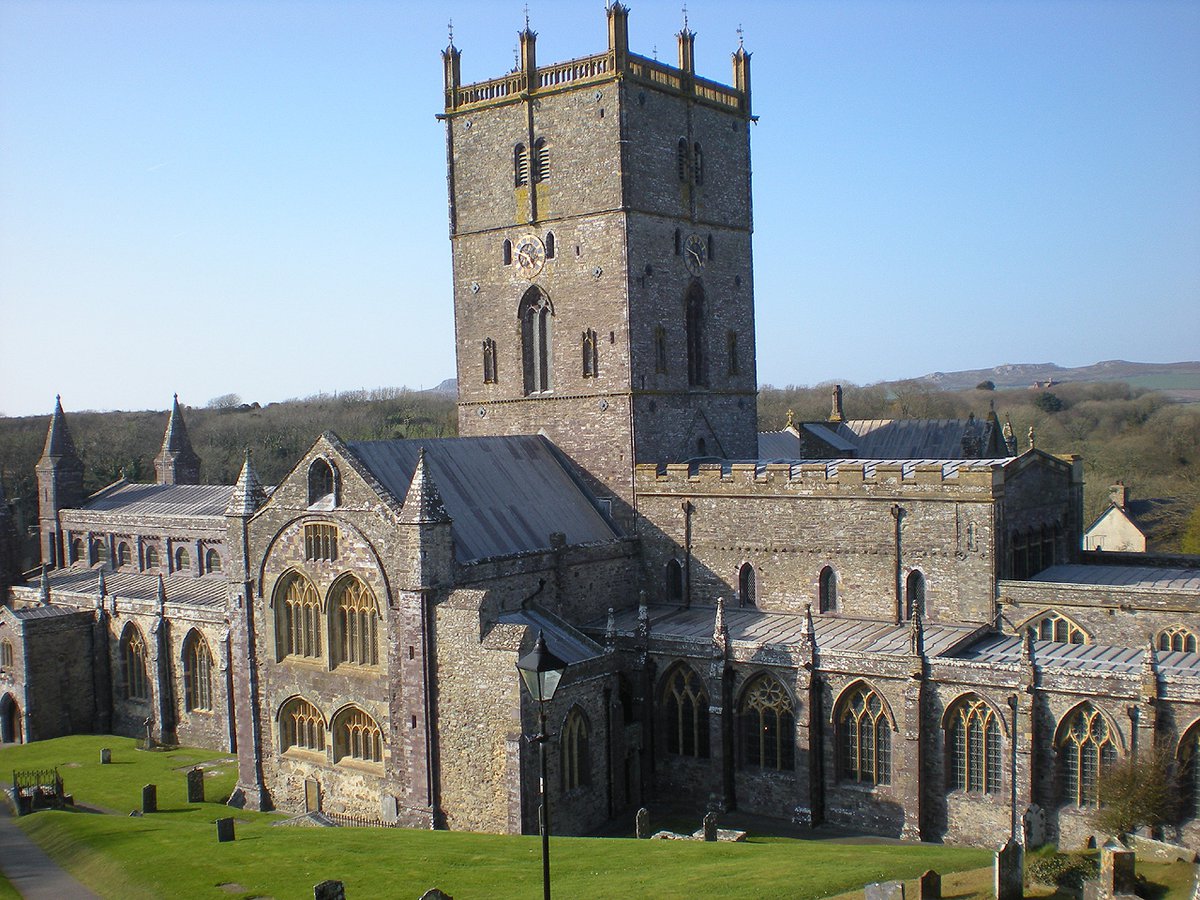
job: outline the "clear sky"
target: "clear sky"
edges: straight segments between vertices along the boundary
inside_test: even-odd
[[[262,403],[321,392],[388,386],[430,387],[454,374],[444,143],[440,54],[451,17],[467,83],[510,70],[523,3],[349,0],[0,0],[0,413],[45,414],[60,391],[66,409],[166,409],[173,391],[189,406],[229,392]],[[860,383],[1014,362],[1176,361],[1200,355],[1200,2],[952,0],[688,1],[699,74],[728,83],[739,23],[753,57],[755,251],[759,381],[778,385],[838,379]],[[607,40],[602,0],[530,0],[542,64],[603,51]],[[631,49],[674,63],[679,3],[631,0]]]

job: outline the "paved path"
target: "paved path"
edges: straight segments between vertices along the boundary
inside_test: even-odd
[[[86,888],[56,863],[18,827],[6,804],[0,802],[0,867],[15,889],[27,900],[99,900],[98,896]]]

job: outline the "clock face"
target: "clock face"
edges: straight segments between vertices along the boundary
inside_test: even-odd
[[[695,276],[700,276],[706,261],[707,248],[704,240],[698,234],[691,234],[686,240],[683,250],[684,262],[689,272]]]
[[[536,235],[527,235],[520,238],[514,247],[515,259],[522,274],[529,279],[535,278],[541,271],[545,262],[546,255],[543,243]]]

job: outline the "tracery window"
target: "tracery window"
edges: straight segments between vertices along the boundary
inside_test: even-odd
[[[335,504],[336,481],[334,468],[326,459],[318,457],[310,464],[308,472],[308,503],[310,507],[323,501],[330,506]]]
[[[753,607],[756,603],[756,576],[753,566],[749,563],[744,563],[740,568],[738,577],[739,589],[739,605],[743,607]]]
[[[707,368],[705,356],[705,300],[703,290],[698,283],[694,283],[689,290],[686,300],[686,342],[688,366],[688,385],[693,386],[702,386],[707,384]]]
[[[335,640],[338,651],[337,664],[378,666],[378,625],[379,617],[374,596],[366,584],[353,575],[345,575],[336,582],[330,594],[334,620]]]
[[[762,675],[753,680],[743,695],[739,716],[742,751],[741,760],[743,765],[773,770],[793,770],[795,766],[795,718],[792,700],[780,682],[772,676]]]
[[[214,549],[208,549],[205,554],[205,570],[208,572],[220,572],[222,569],[222,560],[220,554]]]
[[[148,569],[160,567],[161,563],[159,552],[156,546],[151,545],[145,548],[145,567]]]
[[[987,703],[978,697],[967,697],[951,709],[947,731],[947,782],[952,789],[974,793],[994,793],[1000,790],[1002,770],[1001,755],[1001,734],[997,715]]]
[[[688,144],[685,138],[680,138],[677,147],[677,164],[678,178],[681,183],[688,183],[690,176],[690,172]]]
[[[1026,627],[1032,638],[1037,640],[1076,644],[1084,644],[1090,642],[1088,635],[1082,628],[1069,618],[1057,612],[1049,612]]]
[[[132,565],[132,550],[127,542],[122,541],[118,544],[117,553],[118,566],[123,567]]]
[[[1187,819],[1200,819],[1200,724],[1195,724],[1185,735],[1181,743],[1178,756],[1181,787],[1183,794],[1182,818]]]
[[[581,337],[582,357],[582,373],[584,378],[595,378],[598,373],[598,360],[597,337],[596,332],[591,328],[583,332]]]
[[[5,639],[0,645],[0,668],[6,670],[14,668],[14,650],[13,645],[10,640]]]
[[[190,555],[185,547],[180,546],[175,551],[174,555],[175,567],[175,571],[187,571],[191,566]]]
[[[277,657],[294,656],[319,659],[322,655],[321,603],[315,588],[304,576],[293,572],[286,576],[276,593]]]
[[[548,391],[551,386],[550,345],[550,330],[552,311],[548,299],[538,288],[532,287],[525,293],[520,305],[520,316],[522,331],[522,349],[525,395]]]
[[[346,759],[368,763],[382,763],[383,759],[382,731],[373,718],[364,711],[356,707],[351,707],[336,715],[333,727],[334,737],[334,762]]]
[[[591,764],[589,750],[589,729],[586,717],[579,707],[573,707],[568,714],[561,731],[561,787],[564,792],[591,784]]]
[[[818,590],[819,598],[818,608],[821,613],[837,611],[837,577],[835,571],[832,567],[826,566],[820,571],[818,582]]]
[[[325,751],[325,725],[323,717],[317,708],[305,699],[297,697],[286,702],[280,712],[281,738],[281,749],[285,751],[293,749],[321,752]]]
[[[923,573],[918,570],[912,570],[907,577],[905,587],[905,604],[906,618],[910,620],[918,613],[924,616],[925,588],[925,579]]]
[[[670,602],[677,603],[681,602],[683,597],[683,573],[682,566],[678,560],[670,559],[666,566],[666,577],[667,597]]]
[[[534,182],[544,182],[549,180],[551,167],[551,157],[549,145],[545,138],[538,138],[534,144]]]
[[[663,704],[667,734],[667,753],[707,759],[710,755],[709,740],[709,700],[700,678],[690,667],[682,664],[670,671],[665,683],[663,693]]]
[[[527,149],[523,143],[517,143],[514,148],[514,183],[516,187],[526,186],[529,182],[529,157]]]
[[[189,711],[211,711],[213,707],[212,698],[212,656],[207,643],[199,632],[192,630],[185,641],[183,656],[185,693],[185,708]]]
[[[856,689],[842,701],[836,718],[839,749],[839,774],[842,779],[877,785],[891,784],[891,723],[886,707],[873,689],[863,685]]]
[[[1158,649],[1164,651],[1173,651],[1193,653],[1197,652],[1197,638],[1195,633],[1182,624],[1176,624],[1162,631],[1158,636]]]
[[[336,525],[327,523],[311,523],[304,526],[305,556],[306,560],[319,560],[332,561],[338,559],[338,529]]]
[[[495,341],[491,338],[485,338],[482,343],[482,354],[483,382],[486,384],[493,384],[497,382],[496,365],[496,348]]]
[[[147,673],[147,660],[148,656],[145,641],[138,629],[131,625],[126,629],[121,644],[121,651],[123,682],[123,692],[126,699],[135,700],[149,700],[149,687]]]
[[[1098,802],[1098,785],[1103,772],[1117,761],[1117,749],[1111,727],[1103,715],[1089,704],[1085,703],[1073,712],[1063,726],[1058,748],[1063,798],[1067,804],[1083,807],[1096,806]]]

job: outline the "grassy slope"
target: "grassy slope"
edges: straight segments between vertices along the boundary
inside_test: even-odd
[[[57,765],[77,803],[126,811],[138,805],[142,783],[158,783],[161,814],[142,817],[75,812],[43,813],[22,819],[22,827],[79,878],[106,896],[143,897],[311,896],[311,885],[329,877],[344,880],[351,898],[417,896],[435,885],[461,900],[477,897],[537,897],[540,893],[540,852],[538,838],[403,830],[275,828],[278,816],[236,812],[238,838],[233,844],[216,844],[213,820],[233,812],[216,804],[186,805],[183,772],[197,761],[216,758],[210,751],[180,750],[167,753],[139,753],[128,738],[81,736],[0,750],[0,770]],[[777,839],[765,842],[707,844],[616,839],[554,838],[552,844],[553,883],[557,896],[624,896],[642,892],[658,897],[821,897],[861,888],[864,883],[895,877],[912,878],[931,867],[943,872],[976,868],[991,861],[987,851],[925,846],[844,845]],[[208,795],[215,798],[231,789],[235,774],[232,765],[216,766],[224,774],[208,779]],[[113,747],[114,765],[99,766],[99,747]],[[232,892],[217,886],[231,881],[242,887]]]

